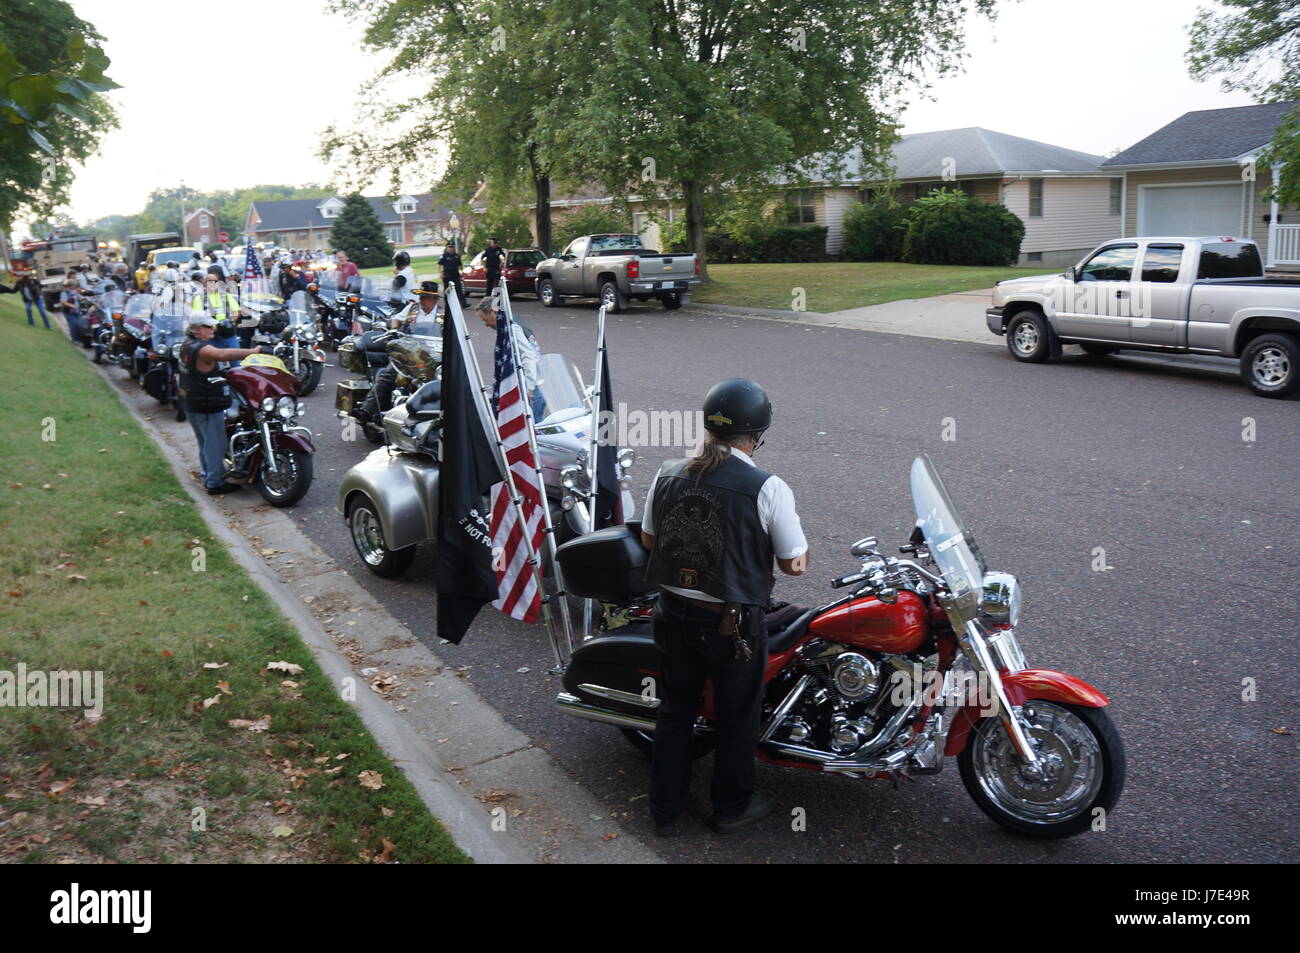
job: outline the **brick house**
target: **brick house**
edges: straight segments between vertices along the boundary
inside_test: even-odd
[[[184,231],[190,242],[205,244],[219,241],[218,236],[221,230],[216,214],[205,208],[201,208],[190,211],[184,218]]]

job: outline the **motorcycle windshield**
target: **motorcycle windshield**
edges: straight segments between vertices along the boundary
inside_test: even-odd
[[[576,367],[561,355],[552,353],[543,355],[538,359],[537,388],[545,402],[545,406],[542,417],[534,422],[538,425],[555,423],[590,413],[590,409],[584,397],[584,388],[581,376]]]
[[[186,324],[185,315],[177,313],[169,314],[163,313],[154,316],[150,328],[151,339],[155,351],[161,351],[162,349],[181,342],[185,337]]]
[[[155,296],[150,294],[136,294],[127,300],[123,313],[126,318],[149,319],[155,308]]]
[[[924,454],[914,460],[911,471],[911,489],[917,520],[929,550],[954,598],[957,609],[964,621],[975,617],[986,568],[984,558],[947,492],[931,460]]]
[[[102,309],[107,312],[122,313],[126,299],[125,294],[119,290],[106,291],[99,296],[99,304]]]
[[[255,278],[242,281],[239,298],[242,307],[255,314],[259,314],[279,308],[285,303],[279,293],[278,282],[273,279],[263,278]]]
[[[295,292],[289,299],[287,305],[291,326],[296,329],[301,328],[308,329],[314,327],[315,323],[306,292],[300,290]]]

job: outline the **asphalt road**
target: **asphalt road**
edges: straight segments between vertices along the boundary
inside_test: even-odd
[[[437,641],[431,559],[425,552],[401,581],[379,580],[364,569],[333,506],[338,481],[372,446],[343,440],[332,410],[335,367],[309,401],[308,421],[319,434],[315,486],[297,510],[302,528],[448,662],[465,668],[472,685],[635,832],[672,861],[783,862],[1271,862],[1300,860],[1293,815],[1300,799],[1296,575],[1300,565],[1297,463],[1300,459],[1299,402],[1259,399],[1222,371],[1126,359],[1069,358],[1049,365],[1016,364],[1002,348],[689,311],[666,313],[653,304],[608,319],[614,398],[638,409],[692,410],[712,383],[727,376],[753,376],[772,395],[776,420],[756,460],[791,483],[811,548],[811,571],[800,579],[779,578],[777,597],[809,605],[831,601],[828,579],[855,566],[847,547],[859,536],[877,535],[889,550],[904,542],[913,521],[907,477],[915,453],[929,453],[993,567],[1018,574],[1026,597],[1019,635],[1030,664],[1082,676],[1109,695],[1128,758],[1127,788],[1106,830],[1046,844],[1010,835],[985,818],[965,792],[953,761],[939,774],[900,786],[759,765],[759,783],[773,790],[781,810],[751,831],[723,839],[693,818],[685,838],[654,839],[645,811],[648,764],[614,729],[562,715],[553,706],[558,679],[545,673],[553,658],[541,627],[524,627],[486,608],[460,647]],[[594,359],[594,306],[581,304],[550,311],[523,299],[514,305],[543,343],[589,369]],[[632,477],[639,508],[656,465],[682,449],[642,448]],[[711,757],[695,773],[694,806],[707,817]],[[491,334],[476,327],[479,361],[489,364]],[[791,830],[795,808],[805,811],[806,830]],[[1257,700],[1242,700],[1248,678]]]

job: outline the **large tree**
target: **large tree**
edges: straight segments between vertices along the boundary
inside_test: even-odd
[[[543,157],[565,156],[607,187],[626,194],[659,191],[685,204],[688,245],[703,254],[706,200],[711,191],[771,181],[779,172],[797,178],[805,161],[818,154],[826,158],[831,177],[849,152],[860,148],[867,168],[882,174],[900,94],[956,67],[967,16],[972,10],[992,16],[992,0],[831,0],[813,5],[800,0],[743,3],[732,0],[608,0],[597,7],[601,29],[592,29],[592,8],[567,4],[548,5],[545,25],[558,56],[562,81],[551,97],[543,121]]]
[[[104,74],[110,61],[98,44],[102,39],[93,26],[77,17],[68,3],[58,0],[5,0],[0,5],[0,230],[7,230],[19,209],[45,216],[66,202],[73,177],[73,164],[82,162],[93,153],[102,134],[116,123],[113,109],[101,94],[117,86]]]
[[[527,200],[534,205],[538,245],[550,249],[552,181],[569,167],[562,155],[542,156],[540,124],[548,101],[561,82],[561,64],[569,61],[557,46],[564,38],[540,27],[550,17],[548,8],[531,0],[336,0],[334,8],[364,22],[366,44],[391,58],[364,92],[365,129],[332,127],[325,132],[322,156],[347,166],[356,185],[387,172],[393,194],[401,192],[403,178],[422,177],[465,204],[486,185],[479,198],[495,207]],[[414,96],[409,93],[413,81],[420,84]]]
[[[394,253],[393,248],[386,238],[382,223],[370,203],[360,193],[352,193],[344,198],[344,205],[331,227],[330,244],[334,249],[346,252],[351,260],[364,268],[375,267],[388,264]]]
[[[1190,42],[1187,59],[1192,77],[1200,81],[1220,75],[1223,90],[1243,90],[1264,104],[1300,100],[1300,0],[1219,0],[1222,12],[1202,8],[1189,30]],[[1267,163],[1282,166],[1275,197],[1283,205],[1300,206],[1300,107],[1287,112],[1271,145],[1263,157]],[[1268,195],[1274,193],[1270,182]]]

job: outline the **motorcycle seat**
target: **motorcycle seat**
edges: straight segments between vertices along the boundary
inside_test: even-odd
[[[441,380],[424,383],[406,402],[406,408],[411,419],[418,420],[430,419],[441,414]]]
[[[805,610],[795,606],[790,606],[766,618],[768,648],[769,654],[784,652],[794,646],[805,633],[808,625],[817,612],[815,608]]]

